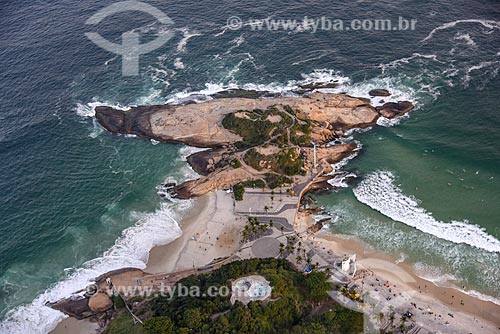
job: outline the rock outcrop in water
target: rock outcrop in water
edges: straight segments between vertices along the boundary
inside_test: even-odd
[[[318,145],[317,164],[327,174],[331,169],[330,164],[338,162],[354,153],[357,149],[355,144],[328,144],[345,136],[345,131],[354,128],[363,128],[375,125],[380,117],[392,118],[404,115],[414,107],[411,102],[385,103],[382,107],[373,108],[368,100],[343,94],[312,93],[302,97],[285,97],[263,92],[236,90],[216,94],[207,102],[170,105],[138,106],[125,111],[103,106],[96,108],[96,117],[100,124],[112,133],[131,134],[158,141],[182,143],[192,146],[212,149],[188,156],[188,162],[202,177],[171,188],[173,195],[179,198],[188,198],[200,196],[214,190],[226,188],[241,182],[259,179],[275,184],[273,175],[296,175],[297,182],[307,180],[305,176],[313,170],[313,156],[312,141]]]
[[[368,92],[370,96],[375,96],[386,97],[391,95],[390,92],[385,89],[374,89]]]

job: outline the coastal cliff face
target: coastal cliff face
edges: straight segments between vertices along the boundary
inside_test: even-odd
[[[265,110],[272,106],[289,106],[294,109],[298,109],[309,119],[323,123],[323,128],[348,129],[358,127],[366,127],[375,124],[380,115],[366,100],[349,96],[344,94],[329,94],[315,93],[305,97],[249,98],[220,98],[201,103],[195,103],[183,105],[162,105],[133,107],[125,111],[105,106],[96,107],[96,117],[100,124],[110,132],[124,134],[132,134],[161,141],[183,143],[191,146],[204,147],[213,147],[240,141],[241,137],[222,126],[221,122],[224,115],[242,110]]]
[[[375,125],[380,117],[393,118],[402,116],[414,108],[411,102],[391,102],[376,108],[370,105],[369,100],[342,94],[314,93],[300,97],[268,97],[245,95],[240,92],[238,97],[216,97],[206,102],[175,105],[161,105],[132,107],[128,110],[121,110],[103,106],[96,108],[96,117],[100,124],[112,133],[131,134],[158,141],[182,143],[191,146],[213,149],[209,151],[200,152],[188,157],[188,162],[203,177],[172,187],[172,194],[179,198],[188,198],[200,196],[214,190],[226,188],[241,182],[252,180],[263,179],[271,173],[291,176],[296,175],[299,183],[305,181],[304,175],[309,174],[313,166],[313,151],[311,142],[318,144],[317,157],[318,165],[325,174],[332,171],[330,165],[340,161],[354,153],[357,148],[355,144],[328,144],[337,139],[342,138],[346,130],[354,128],[363,128]]]

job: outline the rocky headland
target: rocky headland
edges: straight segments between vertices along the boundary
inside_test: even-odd
[[[407,101],[389,102],[374,108],[368,99],[353,97],[345,94],[313,93],[298,97],[286,97],[258,92],[238,90],[218,93],[212,96],[211,100],[200,103],[171,104],[133,107],[127,110],[121,110],[105,106],[96,107],[96,117],[100,124],[110,132],[118,134],[133,134],[143,138],[164,142],[182,143],[191,146],[211,149],[190,155],[188,162],[202,177],[171,187],[174,196],[180,198],[198,197],[214,190],[227,188],[241,183],[247,186],[252,182],[259,180],[258,184],[272,188],[301,184],[320,171],[323,175],[332,172],[331,165],[353,154],[359,148],[353,143],[345,143],[346,131],[355,128],[364,128],[376,125],[379,118],[384,117],[389,119],[401,116],[413,109],[413,104]],[[388,91],[378,90],[375,95],[388,95]],[[317,147],[315,166],[313,144]]]

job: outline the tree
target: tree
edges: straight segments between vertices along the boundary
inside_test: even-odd
[[[188,328],[190,329],[199,330],[203,324],[203,320],[204,320],[201,312],[199,308],[195,308],[193,309],[188,309],[184,311],[183,317],[183,321]]]
[[[327,281],[328,277],[324,272],[315,271],[306,276],[304,280],[304,285],[308,292],[308,296],[315,301],[319,301],[324,299],[328,297],[328,292],[332,290],[333,287],[331,283]]]
[[[174,324],[170,318],[166,316],[161,316],[163,317],[156,317],[150,318],[145,321],[144,322],[143,326],[146,331],[147,334],[172,334],[174,330]]]
[[[384,318],[384,314],[383,312],[379,312],[378,317],[378,322],[381,323],[382,323],[382,321]]]
[[[394,322],[395,318],[394,313],[391,313],[389,319],[391,324],[391,328],[394,324]]]

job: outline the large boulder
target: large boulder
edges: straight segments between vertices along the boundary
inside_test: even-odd
[[[388,102],[383,105],[379,107],[377,107],[377,110],[382,116],[390,119],[401,116],[407,113],[412,110],[414,106],[411,102],[407,101],[402,101],[398,102]]]
[[[373,97],[378,96],[386,97],[391,95],[389,91],[385,89],[372,89],[374,90],[369,91],[369,95]]]
[[[98,313],[104,312],[111,308],[113,304],[113,303],[110,299],[107,294],[99,292],[90,297],[88,304],[89,307],[93,312]]]

